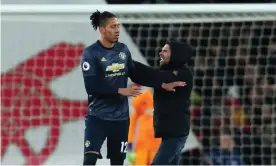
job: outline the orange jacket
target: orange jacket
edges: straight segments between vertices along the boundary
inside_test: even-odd
[[[128,143],[129,142],[135,144],[135,147],[132,148],[137,151],[140,150],[157,151],[161,142],[161,139],[154,138],[153,119],[153,98],[152,94],[148,91],[145,91],[145,92],[133,99],[132,106],[134,110],[130,117],[129,139]]]

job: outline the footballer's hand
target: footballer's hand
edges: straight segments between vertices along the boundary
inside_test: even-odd
[[[178,81],[178,82],[167,83],[163,83],[162,86],[162,88],[168,91],[175,92],[176,91],[175,88],[178,87],[182,87],[186,86],[186,82],[182,82]]]
[[[142,86],[136,83],[132,83],[128,86],[130,87],[137,86],[137,87],[141,87]]]
[[[130,96],[135,97],[141,94],[141,87],[135,86],[131,86],[127,88],[119,88],[118,93],[123,96]]]

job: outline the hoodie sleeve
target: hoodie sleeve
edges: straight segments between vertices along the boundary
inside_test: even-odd
[[[128,65],[129,73],[129,77],[132,81],[136,83],[144,86],[156,88],[160,88],[161,87],[163,83],[169,83],[177,81],[183,81],[186,77],[182,70],[177,71],[176,75],[173,75],[172,71],[170,70],[165,70],[161,71],[161,70],[150,67],[139,62],[132,60],[130,53],[129,54]]]
[[[161,86],[164,81],[162,79],[162,73],[158,70],[154,69],[143,64],[135,61],[133,61],[134,65],[135,66],[133,71],[130,77],[132,80],[132,81],[144,86],[151,87],[156,87],[154,88],[161,87]]]
[[[162,86],[163,81],[162,76],[162,72],[151,67],[145,65],[139,62],[132,60],[131,56],[129,56],[128,62],[129,76],[132,81],[136,83],[144,86],[157,88]]]

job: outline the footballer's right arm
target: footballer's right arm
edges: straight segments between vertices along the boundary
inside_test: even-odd
[[[85,87],[87,94],[92,95],[118,95],[118,90],[120,89],[111,86],[106,83],[106,81],[104,81],[103,76],[99,69],[97,62],[97,60],[95,56],[90,54],[87,50],[84,50],[84,52],[82,58],[81,64],[83,76]]]

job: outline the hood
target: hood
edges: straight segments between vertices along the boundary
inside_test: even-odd
[[[171,54],[171,56],[169,64],[163,65],[160,67],[163,69],[176,69],[180,68],[188,62],[193,55],[193,51],[192,47],[185,42],[171,41],[166,43],[170,46]]]

